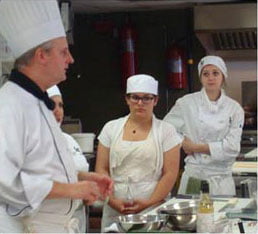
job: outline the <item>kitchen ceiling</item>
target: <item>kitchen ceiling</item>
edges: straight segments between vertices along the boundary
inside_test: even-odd
[[[75,13],[83,13],[92,14],[99,13],[120,12],[137,11],[156,10],[191,7],[196,4],[220,3],[246,2],[248,1],[242,0],[243,1],[237,0],[181,0],[58,0],[61,2],[72,2],[72,7]]]

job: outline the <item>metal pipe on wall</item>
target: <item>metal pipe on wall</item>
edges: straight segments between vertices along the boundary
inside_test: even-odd
[[[187,73],[188,85],[188,89],[189,93],[192,93],[193,91],[193,65],[194,63],[192,50],[193,44],[193,37],[194,33],[193,20],[193,11],[192,9],[188,9],[187,12],[187,29],[186,34],[187,32],[186,39],[187,57]]]

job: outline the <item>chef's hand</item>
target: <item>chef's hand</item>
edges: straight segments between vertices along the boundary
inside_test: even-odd
[[[73,184],[71,194],[72,192],[72,198],[75,199],[82,199],[87,205],[91,205],[92,204],[97,200],[98,200],[101,195],[99,188],[99,187],[97,184],[97,183],[90,181],[81,181]]]
[[[111,195],[113,191],[113,182],[110,177],[106,175],[93,172],[89,172],[91,173],[87,173],[87,175],[83,178],[86,180],[91,181],[96,183],[99,189],[100,193],[101,194],[100,199],[105,200],[106,197]]]
[[[125,214],[133,214],[138,213],[150,206],[149,201],[144,199],[135,199],[134,201],[133,199],[133,204],[131,206],[127,206],[124,211]]]
[[[194,153],[194,149],[195,143],[187,137],[185,137],[182,143],[182,147],[184,151],[187,155],[192,154]]]

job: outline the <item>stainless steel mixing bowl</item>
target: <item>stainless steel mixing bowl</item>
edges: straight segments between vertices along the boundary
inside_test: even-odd
[[[168,224],[169,228],[171,228],[175,230],[188,231],[192,231],[196,230],[197,211],[198,203],[197,201],[191,200],[189,201],[181,202],[161,207],[158,211],[158,214],[165,214],[169,216],[167,225]]]
[[[115,217],[114,220],[116,222],[120,232],[152,232],[161,230],[166,224],[168,219],[168,215],[161,214],[155,215],[150,215],[130,214],[132,215],[119,216]]]

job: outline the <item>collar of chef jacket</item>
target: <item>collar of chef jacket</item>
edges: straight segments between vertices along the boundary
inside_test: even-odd
[[[55,105],[54,101],[49,98],[46,92],[43,92],[36,83],[35,84],[32,80],[22,73],[15,69],[13,69],[10,76],[9,80],[15,83],[25,90],[30,93],[37,98],[43,101],[49,110],[54,110],[55,106]]]

